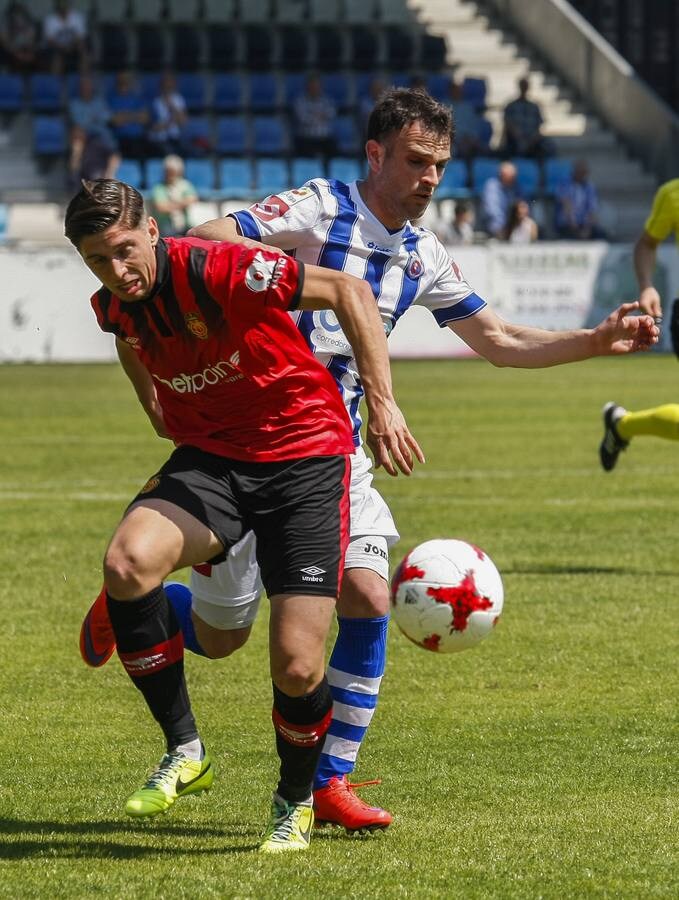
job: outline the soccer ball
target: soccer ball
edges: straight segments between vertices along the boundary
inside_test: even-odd
[[[391,584],[391,599],[393,618],[405,636],[422,648],[443,653],[457,652],[476,645],[492,631],[503,609],[503,584],[497,568],[484,551],[462,540],[450,539],[436,539],[420,544],[404,557],[393,577]]]

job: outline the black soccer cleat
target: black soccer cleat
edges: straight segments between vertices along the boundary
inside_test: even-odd
[[[602,411],[604,430],[604,435],[599,448],[599,454],[602,467],[606,471],[610,471],[615,467],[620,452],[626,449],[629,443],[621,438],[616,429],[616,423],[626,414],[627,410],[611,401],[605,404]]]

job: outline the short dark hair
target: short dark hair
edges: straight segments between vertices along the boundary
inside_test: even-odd
[[[131,229],[137,228],[145,219],[146,215],[142,196],[133,186],[114,179],[98,179],[94,180],[83,180],[81,189],[71,200],[67,208],[64,221],[66,237],[78,248],[81,241],[84,237],[101,232],[114,225],[120,224]]]
[[[371,113],[367,124],[367,139],[383,142],[388,135],[399,132],[405,127],[417,121],[421,122],[426,130],[442,137],[449,137],[452,143],[454,132],[453,118],[451,108],[435,100],[425,90],[409,88],[392,88],[381,95]]]

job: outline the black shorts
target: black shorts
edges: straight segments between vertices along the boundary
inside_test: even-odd
[[[257,557],[266,594],[295,593],[337,597],[349,531],[349,490],[350,466],[348,456],[313,457],[272,463],[238,461],[213,454],[191,446],[183,446],[176,449],[160,471],[150,479],[132,503],[154,498],[171,502],[192,515],[210,529],[224,545],[225,551],[207,562],[216,564],[224,560],[229,548],[239,541],[251,529],[257,538]]]

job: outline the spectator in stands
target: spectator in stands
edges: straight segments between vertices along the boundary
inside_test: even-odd
[[[54,10],[46,15],[43,24],[43,41],[52,71],[56,74],[77,69],[84,71],[87,64],[87,30],[85,16],[78,10],[73,8],[68,0],[54,0]]]
[[[538,237],[538,228],[536,223],[530,215],[530,208],[528,202],[523,199],[517,199],[511,205],[509,209],[507,224],[503,235],[505,240],[510,243],[521,244],[530,243],[536,241]]]
[[[178,92],[174,75],[170,72],[165,72],[161,79],[159,91],[159,95],[153,100],[151,112],[151,125],[148,134],[150,148],[153,155],[166,156],[171,154],[184,155],[187,149],[184,134],[184,130],[187,120],[187,109],[184,97]]]
[[[320,78],[315,74],[310,74],[306,79],[304,92],[295,99],[293,107],[293,125],[295,152],[300,157],[322,156],[325,161],[335,153],[335,141],[333,135],[333,128],[337,113],[335,105],[331,99],[324,94]]]
[[[189,221],[188,212],[198,199],[196,189],[184,176],[184,163],[181,157],[174,155],[169,155],[164,159],[163,172],[163,181],[153,186],[149,204],[151,213],[157,221],[162,236],[184,236],[192,223]]]
[[[454,130],[454,157],[468,159],[475,156],[488,153],[488,142],[483,139],[483,119],[474,105],[463,98],[463,90],[462,85],[451,78],[449,84],[449,95],[453,112]]]
[[[590,179],[588,163],[584,160],[578,160],[574,165],[571,179],[563,184],[558,191],[555,218],[556,229],[560,238],[575,240],[607,240],[606,231],[598,224],[599,203],[597,191]]]
[[[111,121],[114,134],[121,153],[125,157],[141,159],[147,155],[146,129],[149,121],[149,113],[145,98],[135,83],[131,73],[127,71],[121,71],[116,74],[115,86],[108,99],[112,115]]]
[[[368,95],[363,97],[360,101],[359,106],[359,115],[362,135],[366,133],[368,121],[374,107],[380,97],[386,91],[386,85],[382,78],[376,77],[370,83]]]
[[[511,205],[520,197],[517,186],[517,170],[513,163],[505,161],[500,164],[497,176],[488,179],[485,183],[482,191],[481,204],[483,226],[490,236],[500,239],[504,239],[508,222]]]
[[[542,134],[543,117],[539,105],[528,99],[529,81],[524,77],[519,80],[519,97],[507,105],[504,111],[504,131],[502,149],[503,154],[508,157],[516,156],[541,158],[554,155],[555,149],[553,143]]]
[[[69,176],[72,185],[76,185],[80,179],[113,178],[120,162],[120,157],[115,139],[110,127],[111,111],[103,98],[96,92],[94,83],[91,77],[83,75],[80,80],[78,97],[70,101],[68,111],[71,127],[70,139]]]
[[[453,221],[444,225],[440,230],[439,238],[445,243],[452,245],[468,245],[474,242],[474,224],[475,218],[473,205],[468,200],[458,200],[455,205]]]
[[[32,72],[37,66],[39,59],[39,34],[38,27],[23,4],[19,2],[12,2],[6,7],[0,28],[0,47],[2,51],[1,59],[11,71],[23,74]]]

